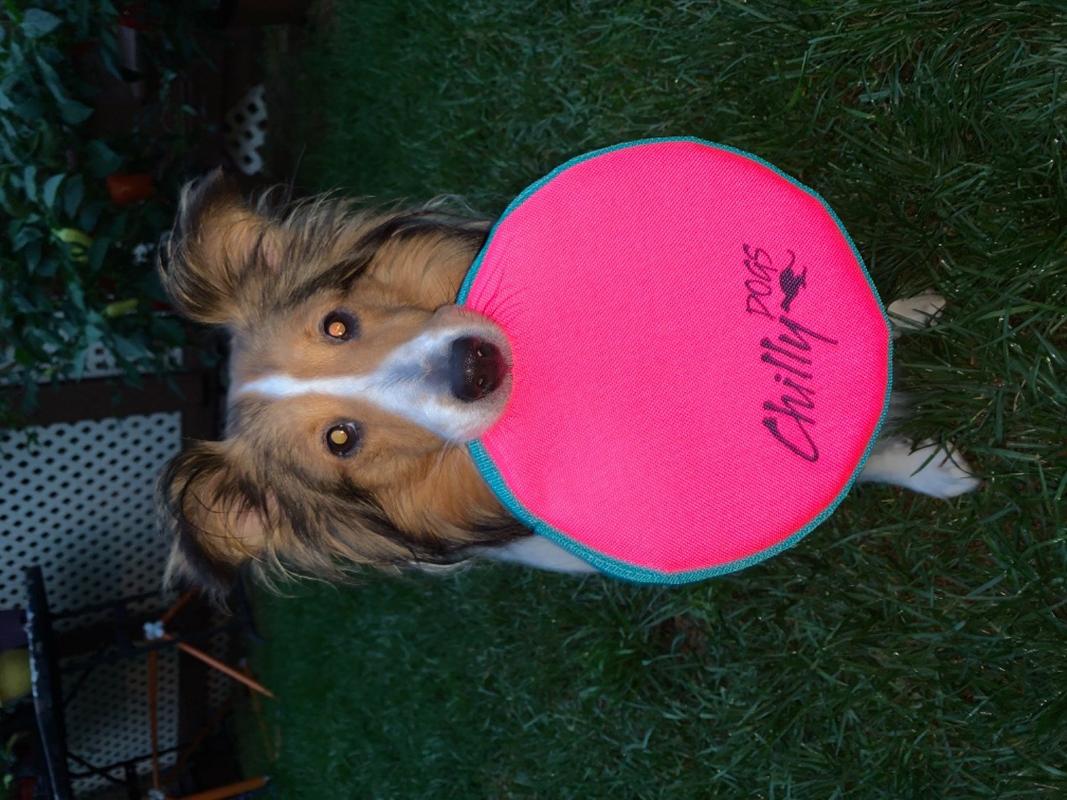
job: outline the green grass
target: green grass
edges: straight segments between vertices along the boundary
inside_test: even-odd
[[[272,769],[283,797],[464,798],[722,797],[805,798],[1067,797],[1067,544],[1062,507],[1067,487],[1067,194],[1064,177],[1067,100],[1067,24],[1057,3],[918,2],[644,3],[345,2],[334,0],[295,71],[298,77],[305,185],[389,198],[461,193],[487,214],[499,213],[515,193],[569,156],[626,139],[669,134],[691,134],[755,152],[816,189],[834,206],[861,250],[884,298],[933,287],[950,299],[944,324],[899,343],[900,377],[918,402],[910,432],[955,440],[987,479],[981,492],[946,503],[883,487],[858,487],[833,518],[790,552],[735,576],[681,589],[640,588],[597,578],[578,580],[489,566],[448,577],[369,578],[355,589],[303,588],[292,598],[263,598],[260,611],[269,642],[258,655],[259,667],[281,698],[270,719],[280,727],[281,755]]]

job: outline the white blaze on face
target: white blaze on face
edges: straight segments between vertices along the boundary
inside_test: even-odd
[[[465,403],[456,399],[449,390],[448,371],[451,343],[463,335],[477,335],[480,331],[436,329],[426,332],[395,349],[370,374],[354,376],[337,376],[301,379],[282,373],[276,373],[252,380],[238,387],[235,393],[239,395],[254,394],[281,399],[313,394],[320,394],[365,401],[385,411],[404,418],[450,441],[466,441],[474,438],[486,429],[496,417],[491,404]]]

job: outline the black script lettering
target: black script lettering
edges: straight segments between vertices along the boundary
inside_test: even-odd
[[[776,341],[764,336],[759,343],[762,349],[761,360],[777,368],[774,380],[792,392],[782,392],[779,402],[765,401],[762,408],[773,415],[763,417],[762,423],[775,439],[793,453],[813,463],[819,459],[819,450],[808,427],[814,425],[815,389],[798,381],[808,382],[814,378],[813,357],[813,343],[817,341],[835,345],[837,341],[806,326],[787,316],[781,315],[777,319],[787,332],[779,333]]]
[[[799,385],[789,378],[782,379],[781,376],[776,374],[775,380],[781,382],[787,387],[799,392],[809,403],[806,407],[810,408],[814,408],[814,403],[810,398],[816,393],[813,389]],[[783,401],[785,396],[783,394]]]
[[[837,340],[833,340],[828,337],[818,333],[783,315],[781,315],[778,320],[798,338],[794,339],[784,334],[779,335],[779,341],[796,348],[806,351],[811,351],[811,345],[805,337],[805,335],[822,341],[834,345],[838,344]]]
[[[817,461],[819,456],[818,448],[810,435],[802,424],[798,421],[796,426],[807,445],[807,449],[802,449],[783,434],[778,425],[778,420],[774,417],[765,417],[762,423],[778,441],[794,453],[804,459],[813,463]]]
[[[791,407],[791,404],[782,396],[786,403],[785,407],[777,405],[772,401],[764,401],[763,408],[768,411],[793,417],[799,423],[815,424],[815,420],[803,414]],[[814,404],[810,404],[809,408],[814,408]]]
[[[747,300],[746,307],[749,313],[760,313],[769,318],[773,319],[773,315],[768,311],[761,298],[769,296],[772,292],[772,288],[770,284],[764,281],[756,279],[747,279],[744,284],[749,293]],[[754,304],[758,306],[758,310],[753,308]]]
[[[809,380],[814,376],[810,373],[804,372],[793,367],[776,359],[768,353],[764,353],[761,357],[761,360],[778,368],[792,373],[805,380]]]
[[[794,352],[778,346],[773,343],[769,338],[765,337],[761,341],[761,346],[769,350],[786,356],[806,365],[810,365],[813,361]]]
[[[816,344],[837,345],[838,341],[799,322],[790,315],[790,306],[807,284],[808,268],[793,270],[798,260],[795,251],[787,249],[779,261],[784,267],[775,267],[767,251],[743,243],[744,263],[748,276],[743,283],[747,294],[746,311],[766,317],[780,324],[776,333],[770,332],[760,339],[760,361],[775,368],[773,378],[782,390],[777,399],[764,401],[762,423],[775,440],[791,452],[809,462],[817,462],[820,454],[811,430],[816,423],[815,380],[818,359],[814,350]],[[770,313],[767,306],[778,303],[785,314]],[[780,288],[783,296],[780,303],[773,297],[776,287]]]
[[[782,405],[794,413],[797,406],[808,410],[813,410],[815,406],[812,396],[814,394],[814,390],[804,388],[789,379],[786,379],[786,384],[800,392],[799,397],[783,393],[780,398]],[[780,375],[776,375],[776,380],[781,380]]]
[[[755,277],[763,281],[770,281],[777,269],[772,266],[772,262],[768,253],[761,248],[757,247],[753,251],[746,242],[743,246],[743,250],[746,256],[744,263],[749,272]]]
[[[768,311],[762,300],[759,299],[759,297],[749,294],[746,301],[746,311],[749,313],[757,313],[770,319],[774,318],[772,313]]]
[[[742,248],[746,256],[743,263],[751,277],[746,280],[744,285],[748,293],[746,301],[746,311],[764,316],[770,319],[774,319],[773,314],[769,311],[763,298],[769,297],[773,291],[772,279],[777,271],[772,265],[769,254],[760,247],[752,248],[745,242]]]

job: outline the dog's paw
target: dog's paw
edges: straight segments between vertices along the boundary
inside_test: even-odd
[[[893,338],[897,338],[903,333],[909,330],[915,330],[935,324],[937,318],[943,311],[947,303],[943,296],[933,293],[924,293],[914,297],[899,299],[890,304],[887,309],[893,325]]]
[[[944,447],[931,440],[925,440],[917,445],[902,437],[891,437],[880,441],[871,454],[859,478],[862,481],[888,483],[941,499],[948,499],[977,489],[981,483],[956,447],[950,443]]]
[[[913,476],[912,488],[916,491],[943,499],[948,499],[976,490],[981,484],[981,480],[975,476],[973,471],[958,449],[950,443],[943,447],[933,441],[927,440],[916,446],[915,455],[929,462]]]

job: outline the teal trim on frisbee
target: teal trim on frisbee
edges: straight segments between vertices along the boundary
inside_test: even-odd
[[[499,469],[480,440],[469,441],[468,447],[477,468],[498,499],[513,516],[536,533],[543,536],[607,574],[631,582],[670,585],[680,585],[732,573],[759,563],[793,546],[830,517],[853,486],[869,457],[887,416],[892,385],[892,328],[885,308],[858,249],[838,216],[826,201],[815,191],[760,157],[739,149],[694,137],[666,137],[635,140],[592,151],[569,160],[523,190],[508,206],[492,228],[485,244],[470,268],[459,290],[457,304],[465,303],[476,276],[500,226],[508,216],[536,191],[566,170],[584,161],[613,151],[642,145],[681,142],[698,144],[747,158],[766,167],[818,201],[829,214],[848,243],[877,302],[886,326],[888,347],[886,388],[881,414],[861,459],[842,489],[829,505],[804,526],[778,543],[744,558],[713,567],[677,572],[666,572],[636,565],[607,556],[586,546],[545,522],[529,511],[506,484]]]

